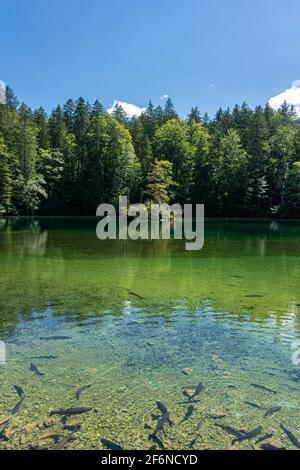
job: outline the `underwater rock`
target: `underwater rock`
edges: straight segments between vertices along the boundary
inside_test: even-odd
[[[4,434],[5,439],[11,440],[14,436],[17,430],[17,427],[12,427],[10,428],[6,428],[3,432],[3,436]]]
[[[14,407],[11,411],[11,414],[15,414],[17,413],[22,409],[25,398],[25,396],[23,396],[20,400]]]
[[[300,442],[294,434],[287,428],[281,423],[280,425],[281,429],[285,432],[286,435],[294,446],[298,449],[300,449]]]
[[[103,438],[101,440],[102,445],[111,450],[123,450],[123,448],[119,445],[107,439]]]
[[[275,406],[270,408],[265,412],[264,417],[272,416],[271,415],[278,412],[282,410],[282,407],[280,406]]]
[[[194,389],[190,387],[189,387],[186,389],[185,390],[186,394],[185,392],[184,395],[187,396],[187,394],[190,399],[194,392]]]
[[[200,383],[199,383],[195,389],[195,390],[191,397],[190,396],[191,401],[193,399],[201,393],[201,392],[205,387],[202,382]]]
[[[27,439],[26,436],[27,435],[22,434],[19,439],[19,443],[21,446],[25,444]]]
[[[182,373],[185,375],[190,375],[193,371],[193,369],[188,367],[182,369]]]
[[[55,418],[49,417],[45,417],[43,421],[43,425],[45,428],[49,428],[55,425],[57,421]]]
[[[85,385],[79,388],[76,392],[75,396],[77,400],[79,400],[81,395],[83,391],[91,387],[91,384],[87,384],[89,385]]]
[[[152,428],[150,424],[149,423],[145,423],[144,425],[144,429],[147,430],[152,430]]]
[[[25,426],[25,432],[28,434],[32,433],[38,426],[39,428],[39,423],[35,422],[33,423],[31,423]]]
[[[49,449],[52,444],[53,446],[53,440],[50,438],[42,438],[36,442],[36,449],[44,450],[48,450]]]

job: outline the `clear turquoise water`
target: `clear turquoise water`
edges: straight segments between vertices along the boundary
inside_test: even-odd
[[[0,425],[2,449],[27,449],[31,447],[51,447],[71,431],[63,428],[65,424],[78,424],[80,428],[66,445],[67,449],[102,449],[101,438],[109,439],[127,449],[148,449],[154,444],[148,438],[157,423],[151,414],[158,414],[156,400],[166,404],[174,425],[157,434],[167,449],[245,449],[260,448],[256,438],[232,445],[232,435],[216,426],[221,423],[246,432],[262,425],[262,434],[274,434],[266,441],[290,449],[295,448],[279,424],[284,424],[300,441],[299,407],[300,367],[292,363],[292,344],[300,338],[300,223],[240,222],[206,222],[205,247],[199,252],[186,252],[182,241],[99,241],[95,235],[96,220],[87,218],[0,220],[0,339],[6,342],[7,364],[0,366],[0,423],[7,419],[8,423]],[[97,410],[67,419],[64,423],[59,416],[49,419],[50,410],[75,406],[93,407]],[[205,385],[189,419],[181,423],[188,406],[182,390],[193,391],[200,381]],[[21,386],[26,394],[23,406],[15,415],[10,412],[20,399],[14,389],[15,385]],[[265,410],[273,406],[282,406],[281,410],[266,418]],[[83,385],[90,385],[77,401],[74,392]],[[29,367],[33,361],[44,375],[38,377]],[[274,390],[276,394],[254,388],[252,382]],[[61,340],[40,339],[56,335],[69,337]],[[261,408],[252,408],[245,401],[257,403]],[[56,356],[46,360],[39,356]]]

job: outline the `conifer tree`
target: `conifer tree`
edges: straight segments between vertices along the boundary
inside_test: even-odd
[[[10,166],[10,157],[7,149],[5,145],[2,137],[0,135],[0,216],[3,214],[9,214],[11,209],[12,197],[13,188],[12,181],[12,174]]]

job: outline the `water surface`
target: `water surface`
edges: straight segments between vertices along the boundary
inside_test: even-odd
[[[245,449],[260,448],[256,438],[232,445],[233,436],[215,424],[222,424],[247,432],[262,425],[262,435],[274,434],[265,441],[290,449],[295,448],[279,425],[284,424],[300,441],[299,407],[300,367],[292,363],[292,346],[300,337],[300,223],[277,222],[206,222],[204,249],[198,252],[186,252],[184,241],[99,241],[95,235],[96,220],[87,218],[21,219],[0,220],[0,339],[6,342],[7,364],[0,366],[0,423],[9,418],[9,422],[1,425],[0,449],[21,449],[50,447],[71,432],[64,426],[81,425],[67,444],[67,449],[102,449],[101,438],[109,439],[127,449],[148,449],[154,444],[149,438],[157,424],[152,415],[159,415],[155,401],[163,402],[169,411],[174,425],[157,434],[167,449]],[[97,410],[66,419],[48,417],[51,410],[77,406],[93,407]],[[194,404],[188,403],[182,391],[193,392],[200,381],[205,387]],[[24,388],[25,398],[19,411],[12,415],[11,411],[19,400],[14,385]],[[74,393],[83,385],[90,385],[77,401]],[[280,405],[281,410],[266,418],[265,410]],[[186,421],[181,422],[191,404],[194,412]],[[44,375],[38,375],[29,369],[33,362]],[[258,389],[250,384],[262,385],[272,391]],[[63,335],[66,339],[48,339]],[[245,401],[260,406],[255,409]]]

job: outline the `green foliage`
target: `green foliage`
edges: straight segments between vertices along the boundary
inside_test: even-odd
[[[92,120],[90,135],[89,134],[88,161],[84,172],[85,192],[82,188],[81,195],[86,192],[89,201],[89,205],[95,207],[103,201],[110,203],[117,203],[119,195],[126,194],[130,194],[130,182],[134,181],[133,172],[138,171],[138,167],[130,133],[118,122],[114,116],[106,114],[95,116]]]
[[[243,214],[247,209],[247,198],[249,183],[247,168],[248,166],[249,156],[242,146],[240,137],[236,130],[230,129],[227,134],[221,139],[220,146],[220,152],[218,176],[218,183],[221,213],[225,213],[232,216],[238,216]]]
[[[121,106],[116,106],[112,115],[107,114],[98,99],[92,106],[81,97],[76,102],[69,98],[63,106],[57,106],[49,117],[43,108],[32,110],[24,104],[20,105],[11,88],[6,88],[6,104],[0,104],[0,212],[7,214],[94,214],[99,203],[106,202],[117,203],[119,195],[128,195],[132,203],[143,201],[192,203],[205,203],[206,214],[212,216],[263,216],[300,217],[300,127],[297,122],[294,110],[285,103],[279,111],[275,111],[268,106],[252,109],[245,103],[230,110],[219,110],[213,120],[206,114],[202,117],[198,108],[194,106],[185,121],[178,116],[171,99],[167,99],[164,107],[154,106],[150,101],[146,111],[130,120]]]
[[[166,160],[155,160],[147,176],[148,183],[146,187],[146,194],[149,202],[159,204],[170,203],[170,188],[174,183],[172,177],[172,163]]]
[[[61,193],[61,182],[64,169],[64,160],[63,155],[58,149],[40,149],[40,150],[36,166],[38,174],[43,176],[43,184],[47,189],[47,193],[45,193],[41,203],[40,211],[44,213],[53,213],[59,205],[57,198],[58,194]],[[36,207],[39,208],[39,203]]]
[[[47,198],[47,194],[44,189],[45,183],[44,178],[40,175],[32,175],[29,179],[25,179],[23,175],[19,174],[16,178],[14,184],[14,203],[16,210],[18,214],[32,215],[39,209],[40,205],[41,198]]]
[[[177,119],[171,119],[161,126],[157,131],[155,135],[153,145],[154,155],[157,160],[167,160],[173,164],[173,171],[174,179],[178,185],[174,196],[177,202],[182,203],[187,202],[191,199],[190,192],[192,181],[194,162],[193,146],[189,140],[188,127],[186,123]]]

